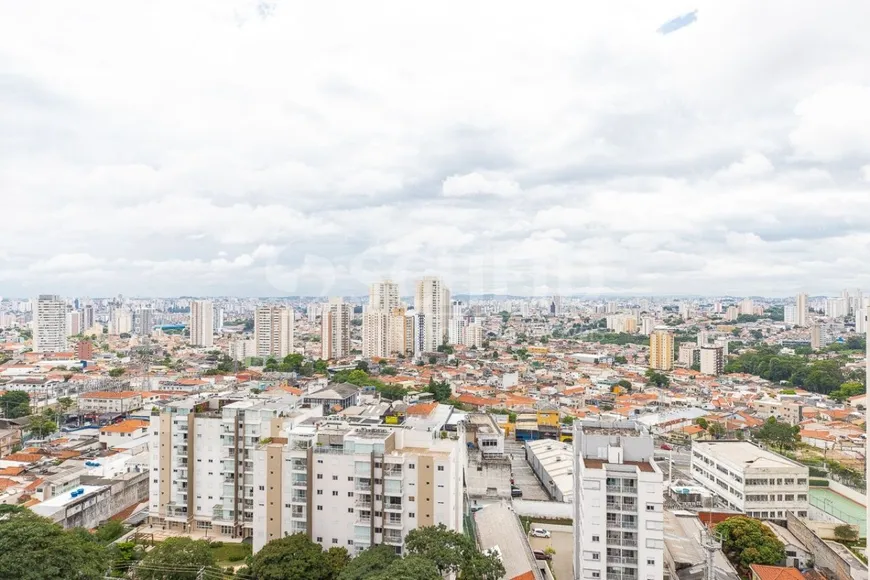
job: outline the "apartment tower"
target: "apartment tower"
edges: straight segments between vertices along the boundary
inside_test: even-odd
[[[329,302],[323,305],[321,317],[321,358],[325,360],[338,359],[350,355],[350,323],[352,316],[352,307],[340,298],[331,298]]]
[[[650,345],[649,366],[654,369],[659,370],[672,370],[674,363],[674,335],[672,329],[665,327],[657,327],[650,335]]]
[[[280,306],[260,306],[255,310],[254,329],[254,337],[256,356],[261,357],[274,357],[281,360],[293,351],[295,317],[292,308]]]
[[[424,352],[433,352],[448,339],[447,334],[450,310],[450,294],[448,289],[444,287],[440,278],[431,276],[427,276],[417,282],[415,290],[415,301],[414,305],[417,315],[422,315],[422,321],[420,346]]]
[[[190,343],[192,346],[209,347],[213,346],[213,323],[214,309],[212,301],[202,300],[195,300],[190,302]]]
[[[67,307],[66,302],[56,295],[40,295],[33,302],[33,352],[64,352],[67,347]]]

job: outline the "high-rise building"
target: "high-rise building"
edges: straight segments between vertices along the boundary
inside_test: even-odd
[[[94,326],[96,321],[95,316],[94,306],[90,304],[84,306],[82,310],[82,317],[83,315],[82,326],[83,330],[90,330]]]
[[[390,312],[384,310],[367,308],[363,313],[362,330],[362,356],[366,358],[386,358],[390,356],[391,340]]]
[[[725,319],[728,321],[736,321],[740,313],[740,309],[737,307],[732,305],[727,307],[725,314]]]
[[[718,376],[724,371],[724,352],[722,346],[705,345],[700,348],[700,372],[704,374]]]
[[[653,459],[654,445],[652,436],[638,423],[629,421],[613,422],[575,421],[573,443],[574,578],[624,578],[662,580],[664,567],[663,494],[663,475]]]
[[[783,320],[785,324],[796,325],[797,319],[797,310],[795,305],[785,305],[783,309]]]
[[[352,316],[352,308],[350,304],[346,304],[341,298],[331,298],[329,302],[322,307],[321,320],[321,359],[328,360],[341,358],[350,355],[350,323]]]
[[[78,335],[83,331],[82,322],[82,316],[81,312],[73,310],[66,313],[66,333],[68,337]]]
[[[370,288],[368,308],[371,310],[379,310],[384,312],[388,312],[400,305],[399,300],[399,295],[398,284],[388,280],[371,284]]]
[[[483,327],[479,324],[473,323],[466,326],[463,330],[463,339],[462,344],[470,348],[470,347],[481,348],[483,344],[484,336],[484,332]]]
[[[423,316],[422,339],[422,352],[433,352],[448,339],[447,333],[449,316],[449,290],[443,286],[440,277],[427,276],[416,282],[415,301],[415,313]]]
[[[739,315],[753,315],[755,312],[755,306],[753,300],[750,298],[746,298],[741,301],[739,308]]]
[[[825,313],[828,318],[842,318],[847,316],[848,312],[848,301],[843,298],[832,298],[826,300]]]
[[[33,352],[64,352],[67,348],[67,322],[66,318],[67,308],[66,302],[56,295],[40,295],[33,302]]]
[[[314,323],[317,317],[320,313],[320,305],[317,303],[311,303],[306,306],[306,315],[309,322]]]
[[[251,339],[234,339],[229,342],[228,355],[234,360],[239,361],[243,361],[250,357],[254,357],[257,356],[257,344],[255,340]]]
[[[814,350],[818,350],[827,346],[827,334],[824,328],[818,324],[814,324],[810,330],[810,336],[811,348]]]
[[[77,343],[76,349],[76,356],[79,360],[83,360],[88,361],[92,360],[94,352],[93,343],[89,340],[82,340]]]
[[[795,311],[795,326],[804,327],[808,326],[808,318],[809,314],[808,305],[808,297],[806,293],[801,293],[796,296]]]
[[[214,334],[221,334],[224,324],[224,311],[223,307],[219,306],[215,306],[213,310],[213,330]]]
[[[659,370],[669,370],[673,369],[674,357],[674,335],[673,330],[667,327],[657,327],[650,335],[650,343],[649,366],[654,369]]]
[[[464,314],[464,305],[461,301],[455,300],[451,302],[451,309],[448,332],[448,340],[449,344],[459,344],[464,342],[463,330],[465,325]]]
[[[190,344],[194,346],[205,347],[209,347],[213,346],[213,302],[206,300],[195,300],[190,302]]]
[[[655,319],[650,316],[646,316],[641,319],[641,334],[649,336],[653,331],[655,327]]]
[[[124,307],[120,308],[114,308],[110,313],[108,333],[112,335],[128,334],[133,332],[133,320],[132,313]]]
[[[153,310],[150,308],[142,308],[138,311],[137,322],[139,335],[144,336],[148,336],[152,333],[154,325],[153,314]]]
[[[464,436],[441,439],[433,436],[434,428],[416,428],[407,424],[401,429],[384,426],[355,426],[342,421],[314,427],[304,425],[282,432],[282,441],[259,445],[253,452],[253,550],[257,551],[270,541],[295,533],[304,533],[326,549],[341,545],[354,555],[374,545],[389,545],[401,554],[407,533],[418,527],[443,525],[454,531],[462,531],[463,493],[462,474],[465,461]]]
[[[562,301],[561,296],[557,295],[553,295],[551,300],[550,307],[550,314],[555,317],[558,317],[562,315]]]
[[[295,315],[293,309],[281,306],[261,306],[256,309],[254,319],[254,340],[256,344],[256,357],[275,357],[280,360],[293,352]]]
[[[699,363],[699,348],[690,343],[681,343],[678,350],[678,362],[687,367],[691,367]]]

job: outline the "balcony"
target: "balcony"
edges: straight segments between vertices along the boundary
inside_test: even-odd
[[[177,457],[186,457],[188,452],[188,448],[187,445],[175,445],[173,448]]]
[[[627,487],[616,485],[607,485],[607,492],[610,493],[628,494],[635,495],[637,494],[637,488],[633,486]]]
[[[402,544],[402,536],[401,532],[398,532],[389,530],[385,530],[383,534],[383,542],[387,544]]]
[[[383,525],[388,528],[402,528],[403,524],[400,516],[395,518],[391,517],[385,519]],[[390,514],[391,516],[395,514]]]
[[[630,539],[615,537],[608,536],[606,541],[607,545],[629,547],[633,547],[635,548],[639,545],[636,539]]]
[[[637,504],[619,503],[607,503],[606,506],[608,511],[616,511],[637,512]]]
[[[385,511],[402,511],[403,507],[402,502],[384,502],[383,507]]]
[[[292,483],[293,486],[302,486],[304,487],[308,485],[307,481],[307,477],[305,475],[293,474]]]
[[[637,529],[638,525],[636,520],[621,519],[613,520],[608,519],[606,522],[606,527],[609,528]]]
[[[184,470],[179,470],[175,476],[178,481],[187,481],[188,479],[188,472],[185,468]]]
[[[292,463],[292,471],[307,471],[307,462],[303,460],[296,460],[294,459]]]
[[[370,515],[366,516],[358,516],[355,521],[355,525],[371,525],[372,521],[372,519]]]
[[[628,565],[635,566],[637,565],[638,559],[635,557],[618,556],[608,555],[607,558],[607,563],[610,564]]]
[[[383,469],[383,478],[403,478],[404,472],[400,465],[385,465]]]
[[[358,481],[355,485],[355,491],[360,492],[366,493],[371,492],[372,487],[370,482],[368,483]]]
[[[166,505],[167,515],[166,517],[170,518],[181,519],[187,519],[188,517],[187,506],[175,502],[171,502]]]
[[[307,494],[305,493],[298,493],[294,492],[291,497],[291,502],[294,503],[306,503],[307,501]]]
[[[358,495],[355,499],[354,504],[356,507],[367,508],[371,508],[372,504],[371,497],[368,495]]]

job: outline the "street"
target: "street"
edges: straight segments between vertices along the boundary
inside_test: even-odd
[[[510,454],[514,481],[514,484],[522,490],[523,494],[522,499],[540,501],[548,501],[550,497],[537,478],[525,458],[525,452],[524,443],[511,440],[505,439],[505,453]]]

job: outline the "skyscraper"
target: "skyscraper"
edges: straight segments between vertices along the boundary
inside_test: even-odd
[[[138,313],[138,331],[141,336],[149,336],[153,329],[154,324],[153,319],[153,310],[150,308],[141,308]]]
[[[672,329],[665,327],[657,327],[650,335],[650,345],[649,366],[654,369],[659,370],[669,370],[673,369],[674,357],[674,335]]]
[[[205,300],[196,300],[190,302],[190,342],[192,346],[209,347],[213,346],[213,302]]]
[[[255,310],[254,325],[254,339],[256,346],[256,357],[275,357],[279,359],[284,358],[293,351],[295,318],[294,311],[290,308],[278,306],[260,306]]]
[[[83,330],[88,331],[94,326],[95,322],[95,314],[93,305],[89,304],[84,306],[82,310],[82,326]]]
[[[224,309],[218,305],[213,308],[213,332],[216,334],[220,334],[222,331],[224,323]]]
[[[449,290],[443,286],[440,277],[427,276],[416,282],[415,301],[415,311],[418,316],[422,315],[421,341],[420,345],[424,352],[433,352],[447,340],[447,330],[449,318]]]
[[[574,578],[628,578],[662,580],[664,567],[663,496],[663,475],[653,459],[654,445],[652,436],[639,424],[631,421],[609,422],[575,421],[574,426],[573,446],[574,571]]]
[[[717,376],[723,372],[724,368],[724,350],[722,346],[705,345],[700,348],[700,372],[704,374]]]
[[[321,317],[321,359],[328,360],[341,358],[350,355],[350,321],[352,317],[352,308],[350,304],[346,304],[341,298],[332,298],[328,303],[323,305]]]
[[[464,304],[460,301],[453,300],[451,304],[451,312],[449,320],[448,337],[448,342],[451,344],[460,344],[464,343],[464,335],[463,333],[465,322],[463,317],[464,313]]]
[[[40,295],[33,302],[33,352],[64,352],[67,346],[66,333],[66,317],[67,307],[65,301],[56,295]]]
[[[806,293],[801,293],[796,296],[795,313],[795,326],[804,327],[808,326],[808,297]]]
[[[67,336],[72,336],[80,334],[83,330],[82,325],[82,316],[81,312],[73,310],[66,313],[66,332]]]
[[[368,308],[371,310],[378,310],[387,312],[399,306],[399,297],[398,284],[388,280],[371,284],[370,288]]]

